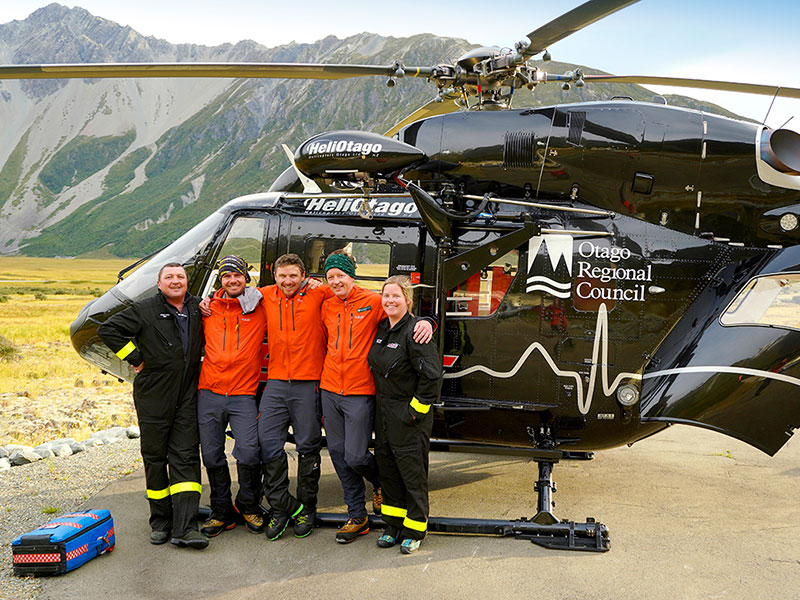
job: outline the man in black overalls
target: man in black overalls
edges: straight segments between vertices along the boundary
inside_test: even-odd
[[[201,355],[204,343],[202,322],[197,299],[187,292],[187,276],[183,266],[177,263],[169,263],[159,271],[156,295],[137,302],[113,316],[98,328],[98,333],[103,341],[119,358],[128,362],[137,374],[133,383],[133,394],[141,435],[141,451],[145,469],[147,492],[150,508],[151,544],[163,544],[169,539],[176,546],[200,549],[207,547],[208,541],[197,529],[196,517],[201,490],[198,424],[197,417],[197,391]]]

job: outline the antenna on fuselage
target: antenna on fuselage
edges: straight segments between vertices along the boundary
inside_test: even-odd
[[[780,92],[781,88],[782,87],[778,87],[776,90],[766,114],[763,120],[761,125],[764,126],[774,104],[775,100]]]

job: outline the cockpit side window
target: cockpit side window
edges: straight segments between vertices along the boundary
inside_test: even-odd
[[[178,262],[185,265],[191,282],[193,277],[193,268],[196,260],[208,246],[226,216],[220,212],[215,212],[182,236],[140,266],[117,285],[117,290],[133,301],[154,294],[158,272],[162,266],[168,262]]]
[[[226,238],[217,255],[217,260],[228,255],[236,255],[245,259],[249,266],[249,270],[252,280],[251,285],[262,285],[259,281],[262,270],[262,260],[264,244],[265,222],[263,216],[244,216],[235,219],[229,228]],[[216,262],[204,290],[203,297],[219,286]]]
[[[725,326],[768,326],[800,330],[800,280],[800,273],[784,273],[758,277],[752,280],[740,291],[721,316],[719,321]]]

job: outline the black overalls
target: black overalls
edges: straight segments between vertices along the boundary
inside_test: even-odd
[[[98,328],[98,334],[106,345],[121,359],[134,366],[144,362],[144,369],[133,380],[133,396],[141,433],[141,452],[145,470],[147,495],[150,505],[150,524],[153,531],[171,531],[173,537],[181,537],[188,531],[197,528],[196,519],[201,490],[198,423],[197,418],[197,392],[201,355],[204,344],[202,321],[197,299],[187,293],[182,315],[159,292],[154,296],[137,302],[113,316]]]
[[[375,451],[383,494],[382,515],[385,522],[399,532],[398,538],[423,539],[426,533],[429,508],[428,497],[428,455],[433,418],[431,404],[439,397],[442,380],[441,360],[435,343],[419,344],[413,341],[413,328],[417,320],[407,313],[393,328],[389,329],[389,319],[380,321],[374,342],[368,354],[368,360],[376,385]]]

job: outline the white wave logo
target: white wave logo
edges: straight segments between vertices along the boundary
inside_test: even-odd
[[[547,234],[529,239],[528,258],[528,275],[526,292],[542,291],[556,297],[564,299],[571,297],[572,282],[559,282],[542,275],[532,275],[532,269],[542,244],[546,246],[553,273],[557,270],[559,263],[563,260],[569,275],[572,276],[573,258],[573,236],[565,234]]]
[[[543,276],[536,276],[527,278],[527,284],[526,291],[530,293],[534,291],[542,291],[559,298],[565,299],[571,297],[571,282],[561,283]]]

